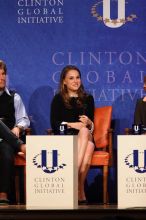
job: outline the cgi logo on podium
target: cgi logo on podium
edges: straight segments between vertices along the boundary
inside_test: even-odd
[[[27,136],[26,143],[27,143],[26,162],[27,163],[26,170],[26,204],[28,209],[72,209],[78,207],[78,171],[77,162],[78,157],[77,141],[77,137],[69,135],[47,135],[33,136],[29,135],[31,136]]]
[[[138,173],[145,173],[146,171],[146,150],[145,150],[142,152],[141,152],[138,150],[133,150],[133,153],[132,153],[127,156],[126,156],[125,160],[125,164],[129,166],[129,168],[134,168],[134,171]]]
[[[146,142],[145,135],[119,135],[118,138],[118,208],[142,207],[146,207],[146,175],[145,177],[146,171]]]
[[[60,156],[60,154],[58,154],[58,150],[52,150],[52,153],[51,151],[43,150],[42,150],[40,154],[38,154],[35,156],[34,156],[33,160],[33,164],[38,168],[42,168],[43,172],[50,174],[51,174],[59,170],[59,169],[63,169],[65,165],[67,164],[63,163],[59,165],[58,164],[58,156]],[[49,166],[48,164],[49,162]]]

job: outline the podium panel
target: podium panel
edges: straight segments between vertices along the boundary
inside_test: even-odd
[[[146,207],[146,136],[144,135],[119,135],[118,138],[118,150],[117,148],[118,154],[118,206],[119,208],[142,207]]]
[[[26,144],[27,148],[26,155],[26,164],[27,162],[26,171],[26,203],[27,209],[73,209],[78,207],[78,182],[77,159],[77,136],[50,136],[46,136],[27,136]]]

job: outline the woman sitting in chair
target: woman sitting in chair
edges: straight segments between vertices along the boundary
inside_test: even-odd
[[[67,124],[67,134],[78,135],[78,194],[79,204],[86,203],[86,198],[84,190],[84,183],[90,166],[92,155],[94,150],[94,146],[92,134],[94,127],[93,123],[94,115],[94,100],[92,96],[86,93],[82,84],[81,79],[81,74],[79,69],[75,66],[67,66],[61,71],[59,93],[54,96],[51,106],[51,125],[53,130],[57,135],[60,124]]]

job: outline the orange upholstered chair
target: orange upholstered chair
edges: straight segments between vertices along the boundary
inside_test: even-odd
[[[20,196],[21,186],[20,188],[21,179],[20,181],[21,176],[19,174],[21,173],[19,172],[21,168],[22,170],[23,168],[23,175],[24,181],[23,185],[24,189],[23,188],[24,194],[24,204],[26,201],[26,160],[23,153],[19,152],[15,157],[15,182],[16,198],[16,203],[19,204],[20,204]],[[29,135],[31,134],[31,130],[32,129],[28,128],[25,131],[25,135]]]
[[[108,201],[108,169],[112,164],[112,129],[109,127],[111,127],[112,111],[112,106],[105,106],[103,107],[95,108],[94,119],[94,133],[93,133],[95,145],[95,151],[94,151],[91,163],[91,167],[103,168],[103,202],[106,204]]]
[[[108,201],[108,189],[107,191],[108,185],[108,169],[112,164],[112,137],[113,129],[111,129],[112,111],[112,106],[103,106],[105,107],[95,108],[94,117],[94,133],[93,133],[95,145],[95,151],[94,151],[91,163],[91,167],[103,168],[103,202],[106,204]],[[52,129],[47,129],[46,132],[47,134],[52,135]]]

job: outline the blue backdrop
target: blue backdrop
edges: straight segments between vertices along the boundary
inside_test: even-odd
[[[119,28],[117,18],[118,14],[117,6],[122,0],[110,0],[110,15],[112,28],[108,26],[108,17],[104,22],[103,7],[103,0],[0,0],[0,59],[2,59],[7,63],[9,78],[9,86],[19,92],[23,99],[28,113],[31,119],[31,124],[34,134],[45,134],[45,129],[50,127],[50,103],[54,94],[58,87],[59,74],[62,68],[68,64],[75,64],[81,69],[83,82],[86,89],[90,91],[94,97],[96,106],[113,105],[114,139],[114,147],[115,163],[110,176],[110,198],[111,202],[116,202],[116,138],[118,134],[122,134],[125,127],[132,127],[134,109],[137,98],[143,96],[142,83],[143,79],[143,75],[146,75],[146,27],[146,1],[127,0],[124,5],[125,11],[125,15],[124,19],[119,21],[121,25]],[[88,186],[86,191],[89,199],[96,202],[95,193],[95,186],[100,178],[100,174],[96,179],[96,171],[90,171],[88,179]],[[96,194],[100,194],[101,189]]]

